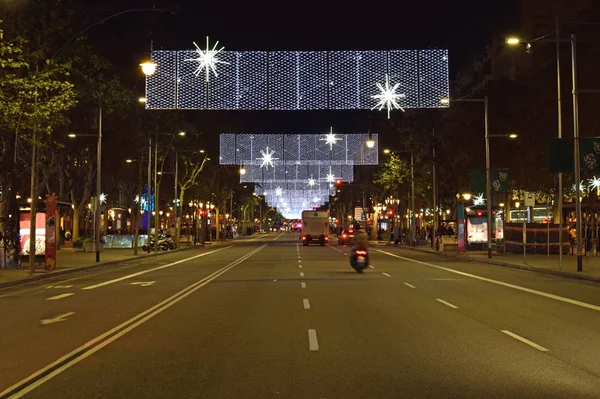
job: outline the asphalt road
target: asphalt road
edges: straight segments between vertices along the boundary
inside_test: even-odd
[[[600,388],[600,285],[486,264],[465,263],[388,246],[371,248],[371,268],[360,276],[349,267],[346,246],[302,246],[288,234],[274,234],[224,247],[190,250],[23,287],[0,291],[0,397],[63,398],[511,398],[599,398]]]

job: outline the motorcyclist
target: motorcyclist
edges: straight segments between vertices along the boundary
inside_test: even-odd
[[[367,249],[368,245],[368,235],[366,231],[361,227],[363,226],[359,226],[359,227],[356,231],[355,229],[354,239],[354,243],[355,249]]]

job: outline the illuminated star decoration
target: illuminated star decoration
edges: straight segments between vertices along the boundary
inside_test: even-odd
[[[399,109],[403,111],[405,110],[400,106],[396,100],[402,98],[406,98],[405,94],[395,93],[400,84],[396,83],[392,88],[390,88],[388,75],[386,73],[385,78],[385,88],[380,83],[376,83],[377,88],[380,90],[380,94],[375,95],[371,96],[379,101],[372,109],[372,110],[376,108],[381,111],[385,106],[387,109],[388,119],[390,119],[390,111],[393,109]]]
[[[281,196],[283,192],[283,189],[281,187],[277,187],[275,190],[276,197],[277,196]]]
[[[194,41],[193,43],[196,48],[195,52],[198,56],[197,58],[185,59],[185,61],[195,61],[200,63],[194,72],[195,76],[199,76],[203,69],[205,71],[206,81],[207,83],[209,80],[209,73],[211,69],[214,74],[216,78],[218,76],[216,70],[216,64],[228,64],[230,63],[217,59],[216,55],[217,56],[225,48],[223,47],[217,50],[218,40],[215,44],[211,50],[209,44],[209,39],[207,36],[206,41],[206,50],[202,50]]]
[[[260,152],[262,156],[262,157],[256,159],[261,161],[261,168],[265,167],[267,170],[269,166],[273,167],[273,162],[274,160],[278,160],[280,158],[274,158],[273,155],[275,151],[269,151],[269,146],[268,148],[267,146],[265,151],[261,150]]]
[[[473,206],[475,206],[484,205],[485,201],[484,197],[483,199],[483,194],[479,194],[479,195],[473,198]]]
[[[308,185],[311,187],[315,185],[316,183],[315,179],[311,176],[312,177],[308,179]]]
[[[330,171],[326,178],[327,182],[332,183],[335,181],[335,177],[333,173],[331,172],[331,168],[330,166]]]
[[[596,188],[596,189],[600,188],[600,179],[594,176],[591,180],[590,178],[588,182],[589,184],[589,188]]]
[[[106,203],[107,195],[103,193],[101,193],[99,197],[100,203],[101,204],[102,204]]]
[[[327,145],[328,143],[330,146],[330,152],[333,148],[333,145],[335,145],[337,141],[342,140],[341,138],[337,138],[335,134],[333,133],[332,126],[330,129],[330,133],[324,136],[327,138],[323,139],[320,139],[320,141],[325,141]]]

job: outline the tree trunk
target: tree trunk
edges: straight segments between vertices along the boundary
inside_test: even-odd
[[[79,207],[75,207],[73,210],[73,219],[72,223],[73,229],[72,238],[73,242],[77,241],[79,239],[80,221],[81,211]]]
[[[221,234],[220,236],[221,230],[221,223],[219,219],[220,215],[220,212],[218,207],[215,207],[215,227],[216,235],[215,239],[217,240],[221,240]]]

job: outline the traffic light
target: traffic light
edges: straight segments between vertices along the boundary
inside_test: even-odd
[[[342,179],[336,179],[336,182],[335,183],[338,188],[341,187],[342,183]]]
[[[387,212],[387,214],[388,218],[392,218],[394,214],[394,211],[392,209],[388,209]]]

